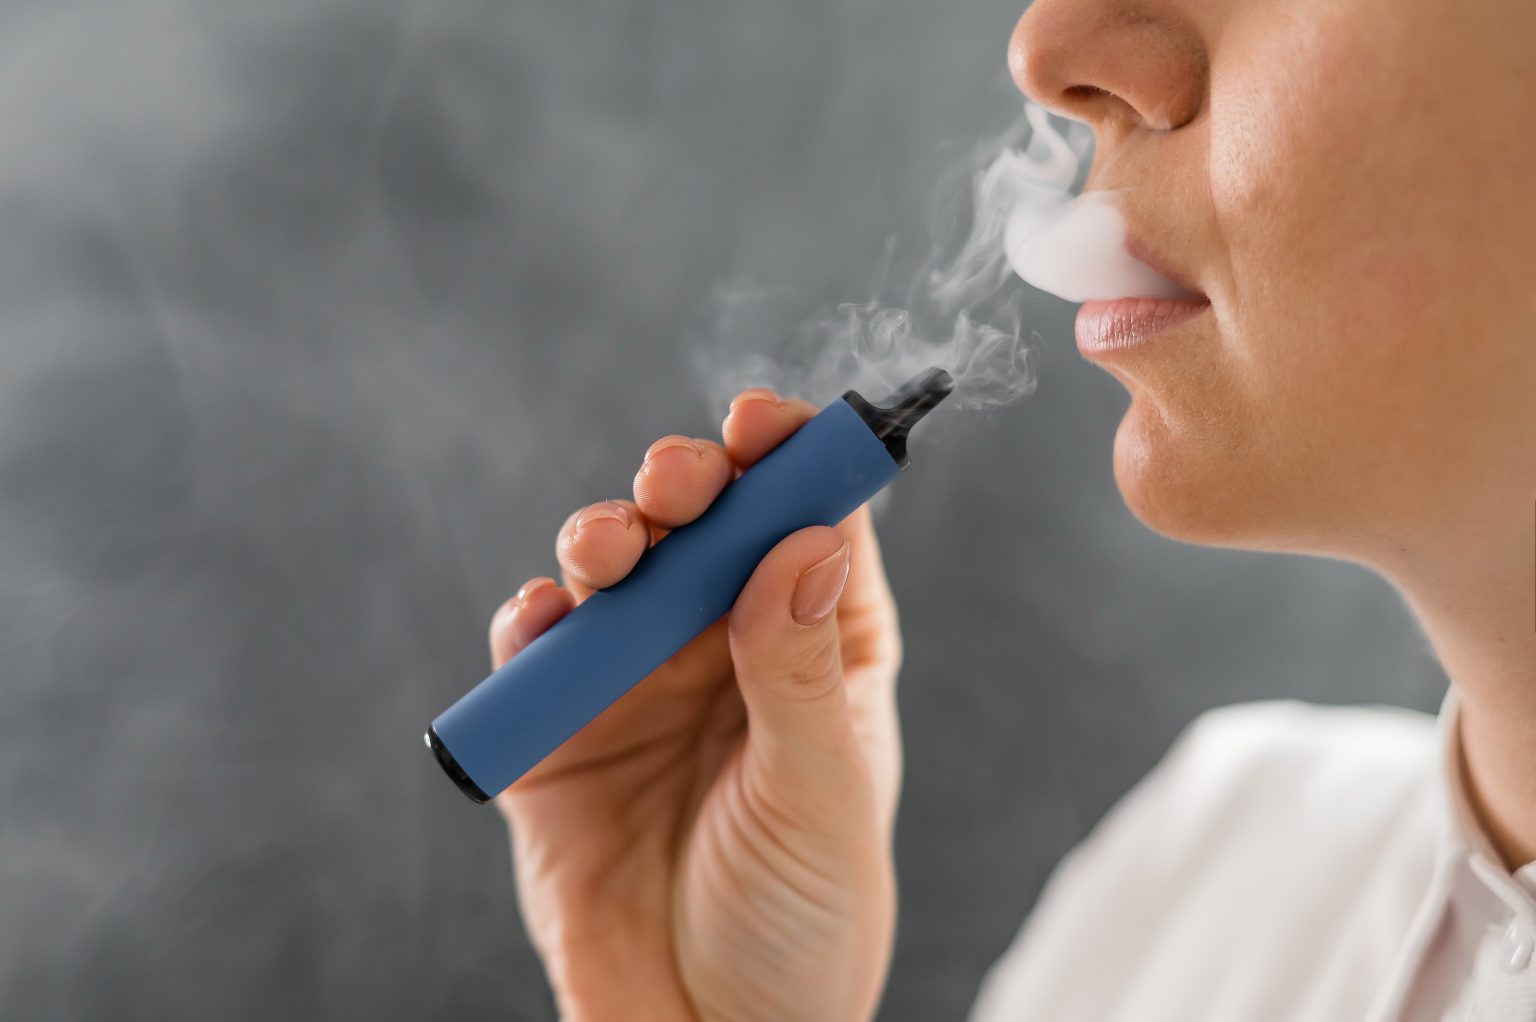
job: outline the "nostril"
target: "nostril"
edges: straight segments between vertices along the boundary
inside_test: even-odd
[[[1010,69],[1018,86],[1028,97],[1071,118],[1116,131],[1139,127],[1168,131],[1187,125],[1199,112],[1208,86],[1209,58],[1205,40],[1194,23],[1169,8],[1179,5],[1086,3],[1081,0],[1034,0],[1018,23],[1009,46]]]
[[[1064,97],[1074,102],[1095,102],[1112,96],[1107,90],[1096,86],[1088,85],[1078,85],[1069,87],[1063,91]]]
[[[1112,125],[1132,125],[1146,120],[1143,114],[1123,97],[1110,89],[1087,83],[1060,88],[1055,106],[1067,117],[1085,122],[1099,129],[1107,128]]]

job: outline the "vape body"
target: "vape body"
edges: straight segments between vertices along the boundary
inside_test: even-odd
[[[594,593],[438,717],[425,736],[438,761],[466,794],[479,803],[507,787],[728,611],[763,557],[786,536],[810,525],[836,525],[898,475],[906,463],[905,437],[912,423],[946,395],[953,384],[942,370],[934,370],[896,394],[893,407],[876,407],[852,391],[832,403],[722,491],[700,518],[671,532],[647,551],[624,580]]]

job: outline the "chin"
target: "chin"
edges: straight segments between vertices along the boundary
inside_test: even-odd
[[[1115,438],[1113,464],[1117,486],[1130,511],[1149,528],[1172,539],[1195,544],[1263,550],[1291,549],[1286,536],[1283,495],[1271,492],[1276,482],[1245,446],[1225,439],[1232,434],[1206,423],[1202,430],[1170,421],[1153,402],[1137,394],[1121,422]]]

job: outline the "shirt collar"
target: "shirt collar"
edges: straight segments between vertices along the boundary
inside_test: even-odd
[[[1458,858],[1479,854],[1493,864],[1501,861],[1492,842],[1472,806],[1466,774],[1462,743],[1460,702],[1455,686],[1451,685],[1445,695],[1437,721],[1442,798],[1445,803],[1443,849]]]
[[[1440,851],[1442,863],[1448,865],[1465,862],[1490,886],[1502,889],[1502,900],[1509,901],[1510,886],[1517,888],[1528,911],[1536,894],[1536,861],[1524,865],[1511,874],[1504,866],[1502,859],[1474,809],[1469,790],[1461,732],[1460,703],[1455,686],[1451,684],[1443,701],[1437,722],[1442,798],[1444,806]]]

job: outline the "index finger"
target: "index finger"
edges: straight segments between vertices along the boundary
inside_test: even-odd
[[[724,446],[733,463],[742,471],[751,466],[790,436],[820,410],[811,402],[800,399],[784,399],[768,388],[754,388],[740,394],[731,404],[729,413],[722,425]]]
[[[852,544],[849,582],[839,603],[839,618],[853,628],[848,638],[855,656],[865,649],[856,643],[899,643],[895,627],[895,607],[868,504],[863,505],[836,526]],[[809,401],[781,398],[768,388],[754,388],[739,395],[731,405],[731,411],[723,425],[725,447],[733,462],[744,471],[785,440],[820,410]],[[867,650],[867,655],[900,656],[898,651],[884,647]]]

